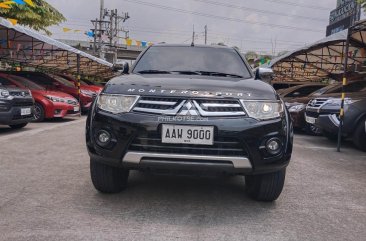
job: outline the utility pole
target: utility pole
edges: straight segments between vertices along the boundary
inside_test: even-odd
[[[100,14],[99,19],[92,20],[93,26],[94,38],[93,51],[95,56],[103,57],[106,53],[111,54],[117,55],[117,45],[120,32],[124,32],[127,38],[129,32],[119,28],[120,23],[125,21],[130,18],[128,13],[124,13],[120,16],[117,9],[109,10],[104,8],[104,0],[100,0]],[[109,40],[105,46],[104,36],[107,36]],[[106,17],[109,17],[106,21]]]
[[[207,45],[207,40],[208,28],[206,24],[204,28],[205,32],[204,31],[205,35],[205,45]]]

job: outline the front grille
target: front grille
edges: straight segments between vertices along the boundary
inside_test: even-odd
[[[312,100],[311,100],[308,105],[308,107],[316,109],[319,109],[325,104],[328,99],[324,98],[317,98]]]
[[[20,116],[22,115],[18,114],[16,115],[14,115],[12,119],[13,120],[18,120],[32,118],[33,117],[32,113],[31,115]]]
[[[30,92],[28,91],[10,91],[9,94],[14,97],[28,97],[30,96]]]
[[[73,114],[77,114],[80,112],[72,110],[68,110],[67,113],[68,114],[72,115]]]
[[[65,99],[68,104],[73,105],[78,105],[78,102],[76,100],[72,99]]]
[[[230,139],[230,140],[223,138],[218,138],[214,141],[214,145],[210,146],[195,145],[175,144],[170,144],[162,143],[161,137],[158,134],[153,136],[141,136],[135,137],[133,141],[129,147],[129,151],[151,152],[160,153],[184,154],[189,155],[203,155],[226,156],[237,156],[235,157],[247,156],[247,152],[244,150],[242,145],[238,141]]]
[[[181,115],[211,117],[238,116],[244,116],[245,113],[241,105],[238,100],[227,100],[205,99],[195,99],[175,98],[153,97],[141,97],[133,109],[134,112],[138,112],[155,114],[166,115],[174,115],[172,116]]]
[[[306,111],[306,116],[310,117],[317,118],[319,117],[319,113],[317,112]]]
[[[18,101],[14,103],[13,106],[18,107],[28,107],[33,106],[33,101],[28,101],[20,102],[22,101]]]

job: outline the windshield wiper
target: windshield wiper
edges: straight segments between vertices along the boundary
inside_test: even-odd
[[[244,78],[243,76],[235,74],[231,74],[227,73],[218,72],[202,71],[197,71],[201,73],[201,75],[217,76],[230,77],[240,78]]]
[[[156,70],[141,70],[143,71],[139,71],[136,73],[143,74],[168,74],[172,73],[170,71]]]

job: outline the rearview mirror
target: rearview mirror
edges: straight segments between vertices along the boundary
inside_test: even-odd
[[[113,70],[115,71],[119,71],[123,73],[124,74],[128,74],[129,72],[129,64],[128,62],[124,62],[120,64],[114,64],[113,66]]]
[[[265,82],[270,83],[273,78],[274,74],[273,70],[269,68],[258,67],[255,74],[255,79],[261,80]]]

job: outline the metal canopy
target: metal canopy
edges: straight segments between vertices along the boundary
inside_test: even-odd
[[[7,20],[0,17],[0,60],[4,62],[13,63],[18,63],[22,66],[29,67],[33,67],[42,70],[71,73],[75,75],[79,73],[86,76],[94,76],[104,78],[112,77],[114,74],[112,70],[113,65],[108,62],[81,51],[70,46],[26,28],[17,25],[15,26]],[[80,56],[79,60],[80,68],[78,72],[78,55]]]
[[[317,82],[321,81],[327,78],[340,79],[344,71],[344,58],[348,56],[348,62],[347,69],[350,71],[360,71],[366,59],[365,43],[366,39],[366,32],[359,31],[351,36],[348,52],[346,49],[348,30],[344,30],[307,46],[296,50],[279,57],[271,62],[270,67],[275,71],[275,81]],[[362,21],[355,25],[366,26],[366,21]]]

